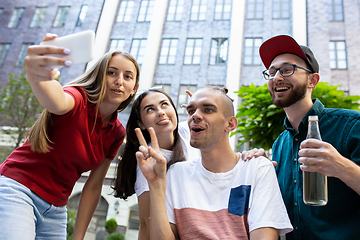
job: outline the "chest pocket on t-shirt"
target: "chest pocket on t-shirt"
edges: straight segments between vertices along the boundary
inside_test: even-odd
[[[229,213],[241,216],[247,213],[248,212],[249,202],[250,193],[251,189],[251,185],[242,185],[235,188],[232,188],[230,194],[228,207],[228,211]]]

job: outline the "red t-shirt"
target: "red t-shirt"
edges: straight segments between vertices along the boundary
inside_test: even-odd
[[[95,105],[88,102],[83,88],[68,87],[63,90],[73,96],[75,104],[72,110],[63,115],[56,115],[52,114],[53,124],[50,130],[49,135],[52,142],[50,152],[44,154],[32,151],[28,141],[13,151],[13,152],[0,167],[0,174],[9,177],[26,186],[46,201],[56,206],[63,206],[67,204],[68,198],[72,191],[74,185],[84,171],[85,172],[97,168],[105,158],[112,159],[116,156],[117,152],[125,137],[125,128],[118,119],[115,112],[110,121],[106,126],[102,127],[103,122],[99,113],[94,128],[95,114]]]

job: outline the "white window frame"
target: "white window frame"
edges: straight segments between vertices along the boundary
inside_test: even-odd
[[[111,51],[117,49],[121,51],[123,51],[125,43],[125,39],[111,39],[110,42],[109,51]]]
[[[0,46],[0,66],[2,66],[4,64],[6,56],[10,48],[11,44],[9,43],[1,43]]]
[[[272,9],[273,19],[289,19],[291,10],[290,7],[290,0],[273,0],[273,4]]]
[[[214,20],[230,20],[231,18],[231,12],[232,4],[232,0],[216,0],[214,18]],[[237,0],[233,0],[235,1]]]
[[[146,45],[147,41],[147,39],[133,39],[130,51],[130,53],[136,60],[139,65],[141,65],[142,64],[145,52]]]
[[[47,11],[47,7],[36,7],[35,12],[33,16],[32,20],[30,24],[30,28],[39,28],[41,27]]]
[[[176,57],[178,45],[178,39],[172,38],[164,38],[162,42],[162,45],[159,58],[159,64],[175,64]]]
[[[188,38],[186,42],[186,45],[184,57],[184,63],[185,65],[196,64],[200,64],[201,60],[202,51],[203,39],[201,38]]]
[[[154,9],[155,1],[153,0],[142,0],[141,3],[139,12],[137,20],[139,22],[150,22],[152,17],[153,9]]]
[[[344,13],[343,0],[328,0],[328,20],[331,21],[344,21]]]
[[[204,21],[206,20],[207,6],[207,0],[193,0],[191,10],[190,21]]]
[[[82,25],[85,20],[88,9],[88,5],[87,4],[83,4],[81,7],[77,20],[76,24],[76,28],[77,27],[83,26]]]
[[[171,85],[169,84],[156,84],[152,87],[155,88],[156,88],[160,89],[165,92],[169,95],[170,95]]]
[[[27,48],[35,43],[23,43],[21,49],[19,53],[18,58],[16,62],[16,66],[23,66],[24,62],[24,58],[26,57],[27,53]]]
[[[117,22],[130,22],[131,18],[133,12],[134,2],[133,0],[122,0],[120,4],[119,10],[118,11]]]
[[[183,12],[184,10],[184,1],[186,0],[170,0],[169,6],[168,8],[167,21],[181,21]]]
[[[261,60],[259,54],[259,48],[262,43],[262,38],[260,37],[255,37],[253,38],[245,38],[244,45],[245,43],[244,54],[244,65],[261,65]]]
[[[346,46],[346,42],[342,40],[343,41],[330,41],[329,44],[329,51],[330,61],[329,61],[331,70],[332,69],[347,69],[347,59]]]
[[[258,19],[263,19],[264,11],[264,0],[248,0],[247,3],[247,19],[255,19],[260,20]]]
[[[179,115],[187,115],[187,111],[185,107],[184,109],[182,106],[184,103],[185,105],[189,103],[190,97],[185,91],[186,90],[188,90],[193,93],[196,92],[197,88],[197,86],[195,85],[189,85],[191,84],[183,85],[181,84],[179,88],[179,92],[177,102],[177,111]]]
[[[229,43],[228,38],[212,38],[211,43],[210,57],[209,64],[212,65],[225,65],[227,61],[228,49],[228,47]]]
[[[58,27],[62,27],[65,26],[66,19],[68,14],[70,10],[70,6],[59,6],[57,12],[57,13],[54,20],[53,25],[54,28]]]
[[[18,25],[22,17],[23,13],[25,10],[25,8],[23,7],[18,7],[14,9],[7,26],[9,28],[17,28]]]

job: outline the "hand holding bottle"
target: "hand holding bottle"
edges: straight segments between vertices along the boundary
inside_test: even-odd
[[[325,142],[314,139],[307,139],[302,142],[300,146],[299,157],[300,155],[299,161],[302,165],[300,166],[301,170],[308,172],[317,172],[327,176],[341,178],[341,174],[345,173],[344,168],[343,162],[347,160],[330,144]]]
[[[324,175],[318,172],[309,172],[303,171],[303,200],[305,204],[313,206],[323,206],[327,204],[328,199],[328,195],[327,176]],[[318,123],[318,116],[308,116],[308,126],[307,139],[314,139],[320,141],[322,141]],[[302,163],[306,166],[310,163]],[[309,157],[317,156],[313,155]]]

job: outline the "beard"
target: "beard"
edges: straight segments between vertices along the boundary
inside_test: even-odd
[[[282,98],[276,98],[276,94],[271,92],[270,91],[270,96],[271,94],[273,104],[279,108],[285,108],[290,106],[296,103],[304,98],[306,94],[307,88],[307,82],[305,82],[305,83],[299,86],[289,90],[287,90],[291,92],[290,93],[288,93],[288,95]]]

